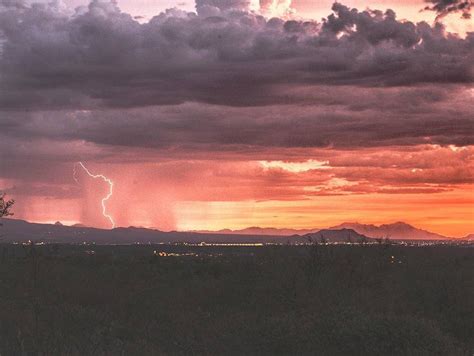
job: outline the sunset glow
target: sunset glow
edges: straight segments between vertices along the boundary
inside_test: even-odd
[[[255,2],[232,0],[225,6],[217,1],[201,0],[187,4],[170,1],[70,1],[62,7],[43,0],[39,6],[0,5],[0,191],[15,199],[15,218],[36,222],[80,224],[97,227],[145,226],[166,230],[199,230],[238,229],[252,226],[286,228],[325,228],[345,222],[380,224],[401,221],[447,236],[461,237],[474,232],[474,152],[473,139],[474,25],[462,11],[424,9],[428,3],[411,0],[349,1],[345,3],[276,0]]]

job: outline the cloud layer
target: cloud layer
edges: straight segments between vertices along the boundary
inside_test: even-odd
[[[29,7],[17,1],[4,1],[0,16],[1,51],[0,72],[2,79],[0,90],[0,109],[51,108],[117,107],[174,104],[191,101],[233,106],[266,105],[280,103],[284,100],[282,93],[273,94],[281,86],[316,85],[358,85],[370,87],[415,85],[425,83],[473,83],[474,35],[469,33],[465,39],[446,33],[440,23],[432,27],[426,23],[415,24],[397,20],[394,11],[359,11],[337,3],[333,4],[333,14],[321,23],[270,19],[238,8],[243,6],[240,1],[218,2],[220,7],[198,2],[198,10],[204,7],[210,10],[187,13],[175,9],[159,15],[142,25],[129,15],[121,12],[113,2],[95,0],[86,8],[79,8],[73,16],[66,15],[58,6],[37,4]],[[290,97],[288,101],[295,102],[301,98]]]
[[[471,8],[473,5],[472,0],[425,0],[425,2],[432,4],[424,9],[434,11],[438,14],[437,19],[438,20],[447,15],[451,13],[461,13],[461,17],[464,19],[471,19]]]

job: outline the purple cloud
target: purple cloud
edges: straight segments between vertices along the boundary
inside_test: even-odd
[[[474,3],[470,0],[425,0],[425,2],[431,4],[431,5],[425,7],[425,10],[433,11],[437,13],[437,20],[451,13],[461,13],[461,18],[466,19],[471,19],[471,8]]]
[[[360,11],[335,3],[333,12],[323,23],[270,19],[238,9],[240,2],[219,3],[212,15],[189,13],[174,9],[156,16],[148,23],[140,24],[129,15],[121,12],[114,3],[97,1],[69,16],[53,5],[19,6],[7,1],[0,12],[1,53],[0,62],[0,109],[35,109],[105,107],[132,107],[177,104],[190,101],[233,106],[255,106],[282,103],[281,96],[273,94],[278,86],[325,85],[353,85],[367,87],[416,85],[426,83],[473,83],[474,37],[471,33],[464,39],[446,33],[441,25],[416,24],[397,20],[393,11]]]

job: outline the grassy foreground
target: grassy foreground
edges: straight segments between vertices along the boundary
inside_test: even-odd
[[[245,355],[257,354],[320,355],[472,355],[474,351],[474,261],[472,248],[449,246],[413,247],[391,246],[308,246],[224,247],[148,246],[75,246],[60,245],[30,246],[0,245],[0,355],[158,355],[162,354]],[[154,250],[167,252],[198,254],[178,257],[160,257],[152,255]]]

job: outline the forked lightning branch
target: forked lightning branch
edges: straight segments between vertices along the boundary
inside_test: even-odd
[[[109,187],[108,194],[101,200],[102,212],[103,216],[111,222],[112,228],[115,228],[115,222],[112,216],[107,213],[106,202],[112,197],[114,184],[112,180],[101,174],[95,174],[91,173],[87,167],[80,161],[74,165],[73,176],[74,180],[78,183],[77,174],[77,166],[80,166],[86,174],[90,177],[94,179],[100,179],[107,183]]]

